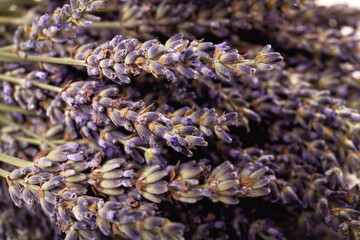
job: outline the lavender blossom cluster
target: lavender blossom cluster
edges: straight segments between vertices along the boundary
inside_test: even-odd
[[[0,239],[53,239],[80,240],[115,239],[204,240],[248,239],[252,240],[319,239],[360,239],[360,184],[349,181],[348,175],[360,177],[360,94],[359,81],[360,39],[356,34],[360,11],[340,5],[320,8],[313,0],[299,1],[271,0],[259,1],[145,0],[112,1],[102,0],[38,1],[19,0],[12,4],[0,2],[0,96]]]

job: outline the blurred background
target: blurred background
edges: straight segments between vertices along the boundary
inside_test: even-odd
[[[343,4],[347,4],[353,7],[355,7],[360,8],[360,1],[358,0],[319,0],[317,1],[319,5],[326,5]]]

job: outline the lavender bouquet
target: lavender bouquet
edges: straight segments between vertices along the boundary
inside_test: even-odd
[[[72,0],[65,4],[61,1],[18,1],[0,3],[0,197],[0,239],[162,239],[248,239],[252,240],[317,239],[360,239],[360,186],[346,179],[351,174],[360,177],[360,127],[359,52],[360,40],[356,34],[360,11],[343,6],[319,7],[314,1],[252,0],[247,1],[163,0],[141,1]]]

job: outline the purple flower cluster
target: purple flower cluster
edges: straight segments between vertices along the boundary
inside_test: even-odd
[[[74,30],[77,26],[88,27],[94,22],[100,21],[100,17],[91,14],[92,12],[101,10],[108,5],[108,1],[104,0],[73,0],[69,4],[65,4],[61,8],[57,8],[51,16],[46,13],[37,18],[33,18],[32,25],[26,28],[22,27],[19,27],[14,34],[13,41],[14,50],[23,56],[29,51],[42,52],[45,50],[48,51],[51,47],[53,42],[64,42],[68,39],[74,37]]]
[[[360,176],[360,167],[359,43],[356,20],[360,15],[358,10],[339,6],[319,7],[312,1],[295,2],[280,0],[238,2],[227,0],[221,2],[200,0],[172,1],[163,0],[141,1],[71,0],[68,5],[59,1],[17,2],[16,8],[25,17],[17,18],[11,5],[0,3],[9,17],[1,18],[0,63],[0,237],[46,239],[207,239],[342,239],[357,239],[360,233],[360,185],[347,180],[350,174]]]

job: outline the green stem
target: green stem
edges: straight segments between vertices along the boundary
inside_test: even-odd
[[[11,156],[3,153],[0,153],[0,161],[11,165],[23,168],[24,167],[29,167],[33,166],[33,163],[28,161]]]
[[[23,181],[21,180],[23,179],[18,179],[20,180],[16,180],[17,182],[25,187],[26,187],[35,191],[38,191],[40,187],[36,185],[26,183]]]
[[[33,85],[42,89],[44,89],[57,92],[61,92],[62,88],[57,87],[46,84],[35,82],[31,82],[32,84]],[[24,79],[17,78],[15,77],[9,76],[2,74],[0,74],[0,80],[1,80],[13,83],[20,84],[21,84],[22,81],[24,81]],[[1,56],[1,51],[0,54]]]
[[[99,11],[97,12],[103,13],[101,12],[106,12],[119,11],[119,6],[115,3],[109,3],[111,4],[107,6]]]
[[[255,60],[248,60],[246,61],[242,61],[241,64],[251,66],[255,66],[257,63],[256,64]]]
[[[6,46],[0,47],[0,51],[7,51],[11,50],[13,46],[12,45],[8,45]]]
[[[58,145],[64,144],[66,142],[64,140],[60,139],[56,140],[51,140],[52,142]],[[76,141],[75,141],[73,142],[78,142]]]
[[[0,103],[0,112],[15,112],[20,113],[24,115],[27,115],[36,116],[36,113],[35,112],[20,108],[21,107],[15,106],[11,106],[3,104]]]
[[[22,19],[17,17],[10,17],[4,16],[0,16],[0,24],[5,24],[20,25],[22,24]]]
[[[88,66],[81,60],[75,60],[71,58],[66,58],[52,57],[44,56],[28,55],[25,57],[21,57],[13,53],[5,52],[0,52],[0,60],[3,60],[3,58],[7,58],[7,62],[15,61],[16,62],[23,61],[38,62],[42,62],[67,65],[84,66]]]
[[[5,57],[1,57],[0,55],[0,62],[9,62],[9,59]],[[16,62],[21,63],[25,62],[27,61],[18,61]]]
[[[32,138],[23,137],[15,136],[10,136],[17,141],[25,142],[28,143],[32,144],[39,145],[42,143],[40,140]]]
[[[0,176],[6,178],[10,173],[9,172],[5,170],[0,168]]]
[[[93,22],[91,26],[86,28],[97,29],[117,29],[122,28],[121,23],[119,22],[115,22],[106,21],[102,22]]]
[[[28,143],[38,145],[42,144],[42,141],[38,139],[30,138],[26,137],[14,136],[10,136],[13,138],[17,141],[27,142]],[[53,140],[48,140],[57,145],[64,144],[65,142],[64,140],[60,139],[51,139]],[[75,142],[79,142],[83,140],[81,139],[77,141],[73,141]]]
[[[55,147],[56,145],[52,142],[36,134],[24,127],[18,124],[11,121],[10,121],[3,116],[0,116],[0,123],[7,124],[5,125],[10,125],[18,127],[21,131],[28,135],[45,143],[50,146]]]
[[[77,139],[69,141],[65,141],[61,139],[53,139],[55,140],[50,140],[54,143],[58,145],[65,144],[63,143],[76,142],[81,144],[85,144],[89,142],[89,140],[87,139]]]

